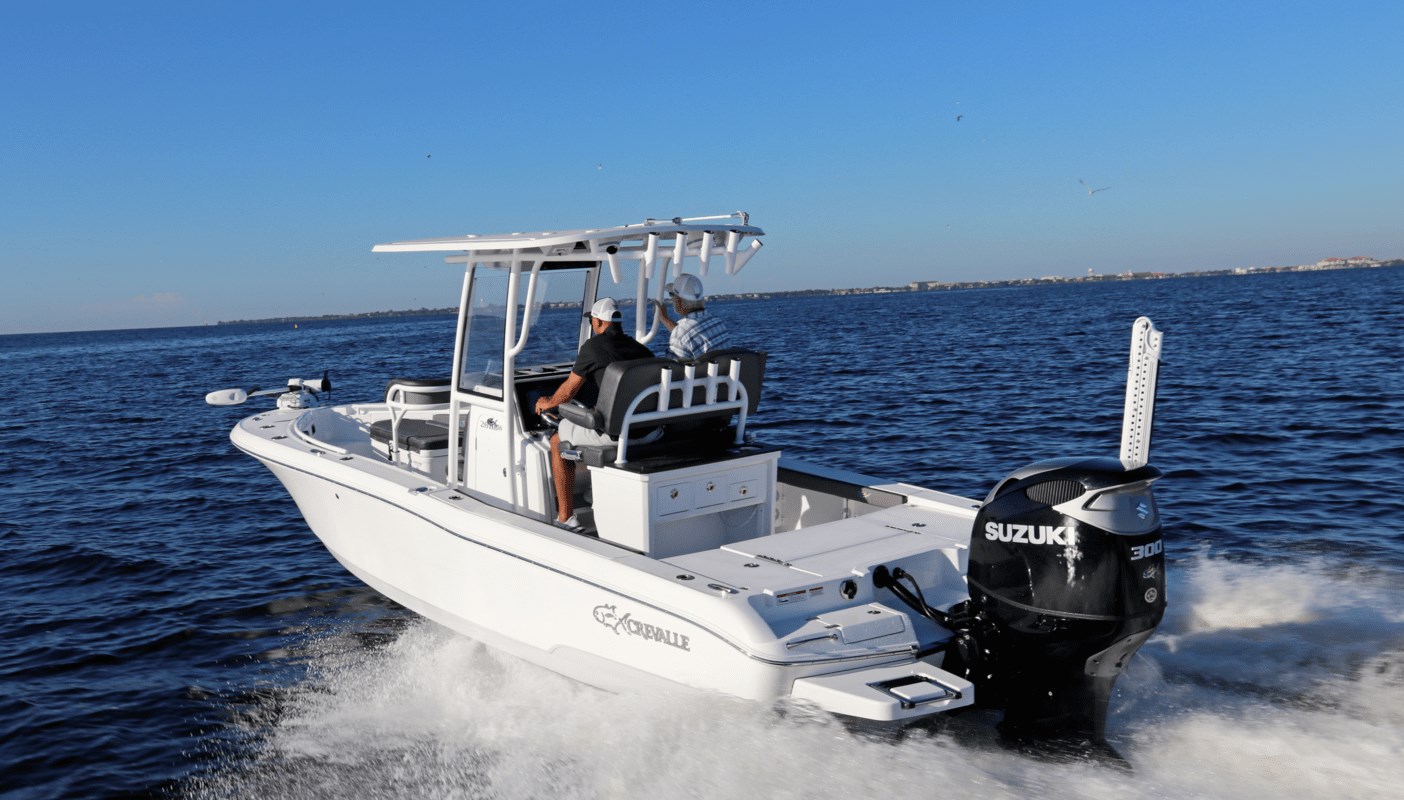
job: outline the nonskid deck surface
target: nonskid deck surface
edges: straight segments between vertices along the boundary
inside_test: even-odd
[[[354,404],[298,410],[271,410],[243,420],[239,425],[249,432],[267,439],[289,436],[303,444],[326,447],[337,452],[373,458],[389,463],[384,435],[378,442],[372,430],[378,427],[387,429],[391,420],[390,409],[384,404]],[[447,419],[445,412],[408,416],[402,422],[402,446],[418,455],[421,448],[413,439],[428,430],[442,431],[446,437]]]
[[[902,505],[859,516],[729,544],[716,549],[663,559],[666,563],[741,591],[766,595],[776,607],[803,604],[833,606],[841,581],[848,579],[871,581],[867,577],[877,565],[902,566],[909,572],[922,576],[927,600],[940,607],[966,599],[964,555],[970,541],[968,521],[936,509],[911,505]]]

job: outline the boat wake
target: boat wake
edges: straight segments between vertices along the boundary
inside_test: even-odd
[[[414,622],[392,639],[368,639],[350,631],[308,641],[306,680],[255,701],[260,707],[237,714],[237,741],[185,790],[196,797],[314,798],[351,796],[500,798],[697,797],[930,797],[937,786],[947,795],[1107,798],[1146,796],[1395,797],[1404,773],[1404,600],[1396,576],[1370,576],[1321,564],[1310,568],[1235,563],[1200,555],[1176,565],[1167,619],[1117,683],[1109,738],[1134,769],[1108,770],[1095,761],[1030,759],[997,746],[987,724],[968,724],[959,717],[935,728],[882,737],[849,729],[832,718],[791,704],[770,708],[706,693],[656,697],[605,694],[515,659],[428,622]]]

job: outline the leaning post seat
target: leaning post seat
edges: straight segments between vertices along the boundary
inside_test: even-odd
[[[590,466],[621,465],[626,464],[630,438],[642,437],[661,425],[667,428],[703,428],[707,423],[718,422],[723,429],[733,415],[738,417],[733,444],[743,443],[746,419],[758,398],[765,355],[737,348],[729,356],[718,351],[715,357],[688,364],[660,358],[648,358],[617,362],[605,369],[596,406],[593,410],[568,404],[559,407],[563,416],[575,423],[617,439],[613,445],[578,447],[583,460]],[[668,436],[652,447],[667,447]]]
[[[447,408],[451,394],[451,383],[446,379],[391,378],[386,387],[385,400],[391,414],[388,426],[384,421],[373,424],[371,428],[371,439],[387,443],[389,460],[397,462],[401,449],[415,452],[447,448],[448,427],[428,420],[404,419],[409,412]]]

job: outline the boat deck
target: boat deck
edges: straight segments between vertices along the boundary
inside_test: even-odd
[[[724,545],[720,548],[666,558],[663,562],[722,586],[757,595],[763,605],[774,607],[791,606],[802,615],[801,604],[831,606],[847,579],[864,584],[858,591],[870,594],[871,572],[876,566],[901,567],[920,581],[932,606],[948,607],[967,598],[964,579],[969,541],[969,521],[964,515],[930,507],[901,505],[854,517]]]

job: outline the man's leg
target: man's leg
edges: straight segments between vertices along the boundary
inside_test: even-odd
[[[560,436],[557,431],[550,440],[552,461],[552,469],[557,501],[558,521],[563,522],[569,519],[573,512],[573,493],[575,469],[575,463],[564,459],[560,453]]]

